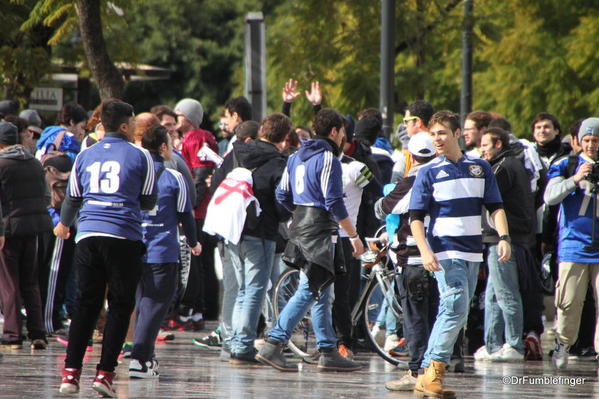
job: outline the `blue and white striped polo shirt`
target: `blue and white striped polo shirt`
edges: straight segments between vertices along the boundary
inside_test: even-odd
[[[441,156],[420,169],[413,187],[410,202],[410,210],[424,210],[430,217],[430,224],[426,234],[430,246],[438,260],[451,259],[461,259],[474,262],[479,262],[483,261],[482,252],[481,217],[483,204],[501,204],[502,200],[493,172],[489,164],[484,160],[471,158],[465,155],[456,163]]]

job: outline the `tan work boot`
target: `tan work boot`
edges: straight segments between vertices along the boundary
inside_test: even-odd
[[[443,379],[446,369],[446,365],[445,363],[432,360],[428,368],[426,368],[424,374],[419,374],[414,389],[414,394],[421,397],[427,397],[447,399],[452,399],[456,397],[455,392],[453,391],[443,389]]]

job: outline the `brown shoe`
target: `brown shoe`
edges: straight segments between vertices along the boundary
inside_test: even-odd
[[[446,369],[446,365],[445,363],[432,360],[428,368],[424,370],[424,374],[419,374],[414,389],[414,394],[421,397],[427,397],[447,399],[452,399],[456,397],[455,392],[443,389],[443,380]]]

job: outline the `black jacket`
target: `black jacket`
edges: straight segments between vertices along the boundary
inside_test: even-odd
[[[382,197],[382,175],[377,162],[373,155],[369,146],[366,142],[357,140],[355,150],[351,157],[365,164],[371,171],[374,177],[364,189],[362,195],[362,199],[359,210],[356,228],[361,237],[372,237],[381,225],[374,213],[374,205],[377,200]]]
[[[260,214],[256,219],[253,207],[249,209],[242,236],[246,235],[273,240],[276,240],[278,233],[278,223],[291,215],[275,200],[275,191],[286,165],[286,159],[272,143],[259,140],[255,140],[245,143],[234,144],[233,152],[240,166],[252,170],[253,186],[254,195],[258,200],[261,210]]]
[[[5,236],[22,236],[51,231],[53,226],[52,221],[47,209],[50,199],[49,193],[46,183],[42,166],[22,145],[14,145],[0,152],[0,201],[2,208],[2,217]]]
[[[490,162],[492,169],[495,174],[497,182],[503,201],[503,207],[506,213],[510,236],[514,243],[528,245],[534,242],[536,215],[534,204],[534,198],[531,192],[528,174],[521,161],[513,156],[512,150],[506,149],[496,155]],[[489,227],[487,219],[483,222],[483,242],[492,243],[498,242],[497,232]]]

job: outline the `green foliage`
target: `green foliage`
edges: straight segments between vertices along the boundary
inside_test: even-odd
[[[272,110],[279,110],[282,103],[281,94],[284,83],[290,78],[297,80],[302,97],[295,100],[292,111],[294,121],[303,124],[311,120],[313,114],[312,107],[303,95],[303,90],[309,90],[311,80],[318,80],[324,95],[324,105],[334,107],[345,113],[353,112],[358,108],[378,105],[379,35],[379,3],[366,0],[332,2],[313,0],[303,1],[288,1],[279,7],[272,18],[266,20],[267,27],[268,95],[269,105]]]
[[[128,8],[126,16],[130,28],[129,33],[141,55],[140,62],[170,69],[172,73],[171,80],[129,84],[125,95],[135,99],[136,110],[145,110],[156,104],[164,103],[174,106],[176,101],[184,97],[197,98],[204,106],[206,118],[215,121],[227,97],[242,95],[245,18],[247,12],[272,9],[270,2],[255,0],[241,0],[233,2],[225,0],[182,0],[175,3],[162,0],[149,0],[141,2],[135,2]]]
[[[267,89],[269,111],[278,111],[281,106],[281,90],[288,78],[298,79],[302,95],[293,104],[294,123],[308,123],[312,118],[312,108],[303,95],[313,79],[321,82],[325,106],[332,106],[344,113],[354,113],[363,108],[379,105],[380,2],[369,0],[324,1],[320,0],[179,0],[102,0],[104,34],[112,60],[155,65],[173,71],[170,81],[129,82],[125,96],[140,112],[160,103],[173,104],[182,97],[194,97],[201,101],[210,122],[215,120],[227,98],[243,94],[244,18],[247,12],[262,10],[265,16],[267,39]],[[474,0],[473,108],[500,112],[510,120],[517,135],[529,135],[529,122],[536,113],[546,111],[554,113],[565,127],[577,119],[595,114],[599,108],[599,13],[593,0]],[[459,110],[463,0],[396,0],[396,43],[395,76],[396,112],[401,113],[405,105],[419,98],[427,99],[438,109]],[[0,0],[0,80],[12,92],[26,94],[50,67],[44,44],[52,44],[53,57],[63,59],[68,63],[86,63],[78,35],[75,0]]]
[[[501,9],[501,14],[497,14],[497,21],[503,28],[499,39],[482,43],[477,49],[477,59],[484,59],[488,62],[485,68],[476,68],[474,83],[474,108],[490,109],[503,114],[513,123],[515,133],[521,136],[531,136],[529,124],[536,113],[546,111],[556,115],[565,128],[577,119],[594,115],[599,105],[599,77],[597,56],[599,49],[597,41],[599,17],[595,7],[589,1],[557,1],[509,0],[496,7]]]
[[[27,102],[29,93],[48,71],[50,62],[48,50],[45,45],[47,34],[43,29],[33,29],[23,33],[18,29],[27,18],[29,11],[33,5],[34,1],[23,1],[16,2],[1,0],[0,4],[2,11],[0,15],[0,85],[4,90],[3,97],[10,98],[17,100],[23,105]]]
[[[567,126],[577,119],[596,114],[599,104],[599,13],[592,0],[508,0],[500,2],[492,0],[475,0],[474,12],[473,108],[491,110],[504,114],[512,123],[516,134],[529,135],[529,122],[537,112],[547,111],[553,113]],[[285,80],[291,77],[300,80],[300,86],[308,87],[310,79],[320,80],[326,104],[352,114],[365,107],[378,105],[380,3],[357,0],[331,2],[308,1],[286,1],[277,11],[275,21],[269,23],[269,105],[278,110],[281,89]],[[438,109],[459,110],[463,2],[448,0],[397,0],[395,33],[397,48],[395,70],[396,113],[401,113],[405,105],[419,98],[427,99]],[[298,99],[293,112],[294,120],[304,123],[312,117],[310,104]]]

